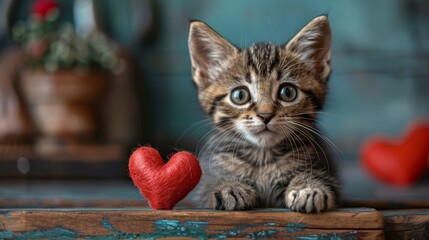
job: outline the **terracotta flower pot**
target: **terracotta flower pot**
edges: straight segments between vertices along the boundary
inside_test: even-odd
[[[74,70],[62,70],[51,73],[40,70],[23,70],[21,76],[21,86],[29,107],[33,121],[39,133],[44,137],[62,140],[75,140],[93,138],[99,129],[99,121],[98,116],[103,97],[106,93],[110,76],[107,72],[93,70],[84,75],[77,75]]]

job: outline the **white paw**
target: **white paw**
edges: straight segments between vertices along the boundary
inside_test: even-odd
[[[324,189],[316,188],[303,188],[305,189],[293,190],[287,191],[285,196],[286,206],[292,210],[295,211],[309,213],[316,212],[318,213],[324,210],[330,209],[334,207],[334,197],[332,193]]]

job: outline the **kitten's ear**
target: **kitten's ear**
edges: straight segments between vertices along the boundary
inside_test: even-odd
[[[313,69],[315,69],[319,80],[325,81],[329,75],[331,69],[330,65],[331,51],[331,32],[329,22],[326,16],[322,15],[315,18],[311,21],[297,34],[289,42],[285,47],[286,51],[295,54],[298,58],[298,59],[307,64]]]
[[[229,58],[238,52],[238,49],[223,38],[215,31],[205,23],[197,21],[193,21],[190,25],[189,37],[188,42],[193,73],[193,78],[196,84],[199,88],[203,88],[209,85],[226,66]]]

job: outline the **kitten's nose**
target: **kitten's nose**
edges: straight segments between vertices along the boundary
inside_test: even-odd
[[[262,121],[266,124],[268,124],[271,119],[272,119],[274,115],[273,113],[264,112],[262,113],[257,113],[257,116],[262,119]]]

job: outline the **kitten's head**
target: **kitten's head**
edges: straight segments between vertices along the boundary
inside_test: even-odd
[[[199,91],[199,100],[205,112],[210,116],[217,127],[226,131],[230,131],[259,146],[270,147],[293,135],[300,124],[312,125],[317,112],[322,108],[327,88],[327,80],[331,70],[330,65],[330,57],[331,35],[329,23],[326,16],[318,16],[310,22],[284,46],[277,46],[270,43],[256,43],[245,49],[241,50],[232,45],[206,24],[198,21],[193,21],[190,26],[189,45],[192,67],[193,79]]]

